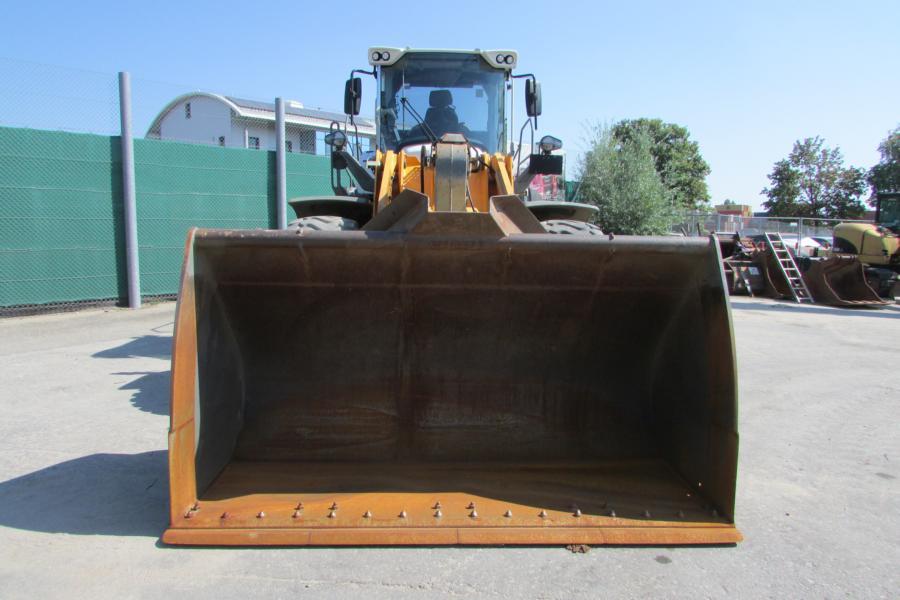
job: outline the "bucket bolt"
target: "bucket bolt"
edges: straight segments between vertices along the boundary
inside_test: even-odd
[[[292,515],[292,518],[296,519],[301,517],[301,513],[302,514],[300,510],[295,510]]]
[[[478,516],[477,510],[476,510],[473,508],[470,513],[469,516],[471,518],[477,518]]]
[[[507,518],[511,518],[512,516],[512,511],[508,509],[507,509],[504,514],[503,516]]]
[[[265,518],[266,515],[265,512],[261,511],[255,516],[259,519]]]
[[[368,510],[365,510],[367,511],[363,514],[363,518],[365,518],[367,519],[372,517],[372,513]]]
[[[336,511],[332,510],[330,510],[327,516],[330,519],[332,519],[336,517]]]
[[[611,509],[609,511],[609,516],[613,518],[617,517],[616,516],[616,514],[615,510]]]
[[[579,508],[575,508],[573,515],[574,517],[578,517],[582,516],[582,512]]]
[[[542,509],[539,514],[538,516],[542,519],[546,519],[547,517],[548,516],[546,511]]]
[[[229,518],[229,516],[230,516],[228,512],[223,512],[220,517],[220,519],[224,520]]]
[[[405,510],[401,510],[401,511],[398,516],[398,517],[402,519],[406,519],[407,517],[407,513]]]
[[[442,511],[439,509],[437,509],[434,514],[434,517],[437,518],[441,518],[442,516]]]

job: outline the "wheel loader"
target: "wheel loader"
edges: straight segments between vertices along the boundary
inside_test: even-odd
[[[592,206],[551,202],[525,203],[521,196],[533,176],[562,173],[559,141],[547,135],[537,144],[521,142],[526,129],[531,139],[541,108],[541,87],[532,74],[518,75],[515,51],[461,51],[370,48],[368,70],[355,70],[344,89],[347,121],[328,132],[335,196],[293,200],[298,219],[284,231],[194,229],[188,234],[174,335],[171,417],[169,432],[170,520],[164,543],[201,545],[731,544],[742,539],[733,522],[738,444],[733,334],[718,245],[713,239],[606,235],[590,224]],[[374,78],[377,148],[368,158],[353,148],[353,118],[361,112],[362,76]],[[526,120],[512,149],[515,84],[523,80]]]

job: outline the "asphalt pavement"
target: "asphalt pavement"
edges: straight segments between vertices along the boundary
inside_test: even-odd
[[[0,598],[158,598],[162,596],[203,598],[387,598],[468,596],[483,598],[675,597],[896,598],[900,592],[900,305],[878,310],[849,310],[748,298],[732,298],[740,383],[740,460],[736,519],[746,541],[731,547],[598,547],[577,555],[560,547],[438,548],[173,548],[158,542],[167,522],[166,440],[170,351],[174,304],[162,304],[135,311],[111,309],[0,320]]]

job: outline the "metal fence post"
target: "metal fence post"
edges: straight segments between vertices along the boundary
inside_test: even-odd
[[[137,236],[136,197],[131,109],[131,95],[130,76],[128,72],[118,72],[120,109],[121,153],[123,189],[126,265],[128,289],[128,303],[130,308],[140,308],[141,304],[138,237]]]
[[[283,98],[279,97],[275,99],[276,125],[276,202],[277,220],[276,225],[277,229],[286,229],[287,222],[286,217],[287,202],[286,195],[286,165],[285,114]]]

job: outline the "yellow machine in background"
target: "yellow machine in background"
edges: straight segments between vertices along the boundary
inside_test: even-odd
[[[883,192],[878,194],[877,199],[875,224],[863,223],[841,223],[834,227],[833,254],[856,256],[866,267],[866,276],[870,285],[884,297],[893,295],[892,290],[896,284],[897,274],[900,270],[900,196],[900,192]]]

